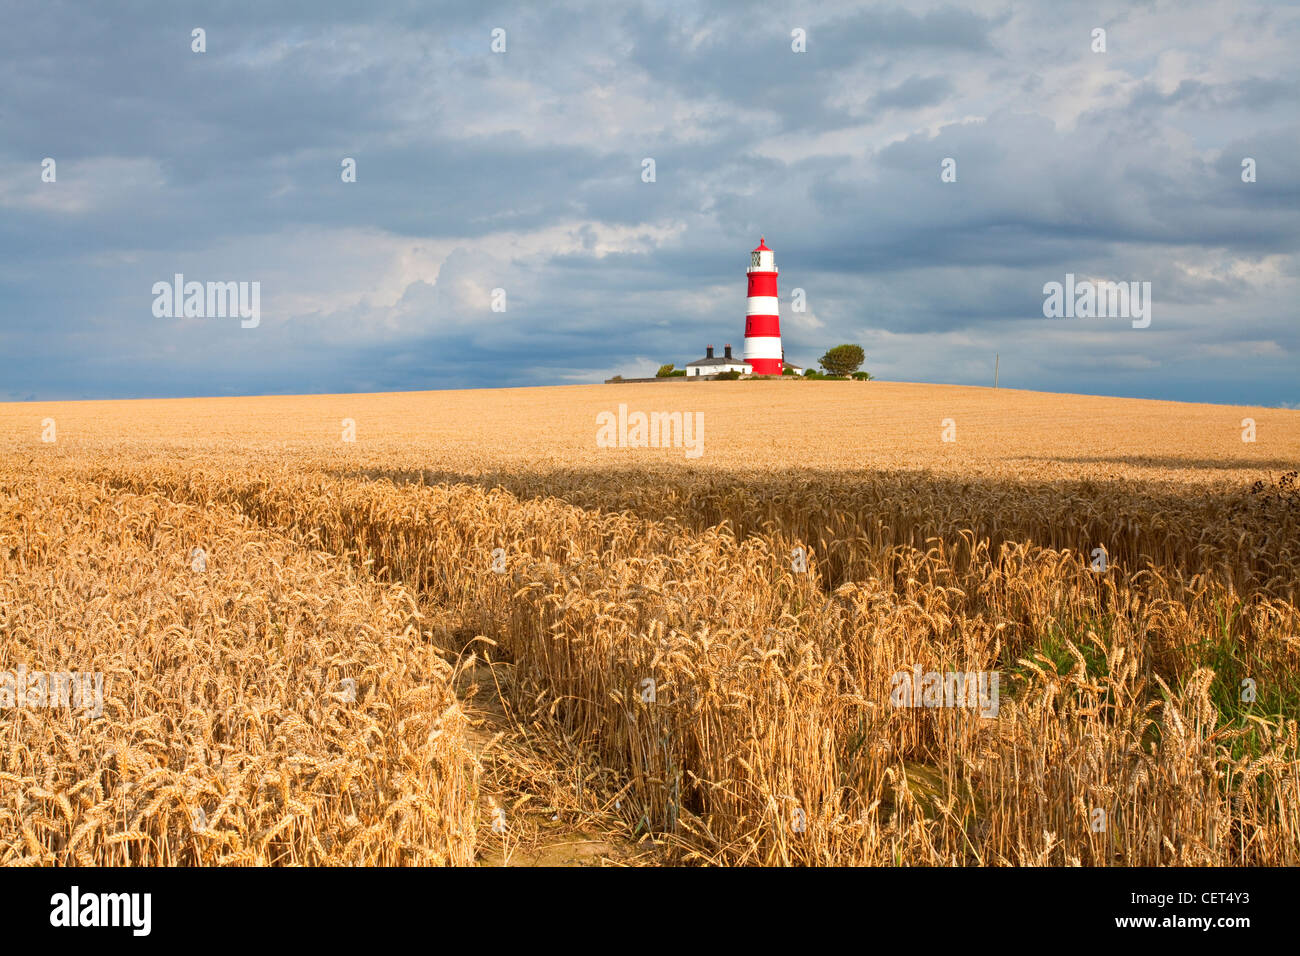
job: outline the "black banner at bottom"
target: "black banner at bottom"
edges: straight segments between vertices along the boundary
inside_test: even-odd
[[[570,938],[576,930],[590,942],[654,937],[667,928],[689,926],[694,947],[714,933],[731,947],[749,935],[772,946],[773,921],[835,935],[887,927],[939,933],[935,941],[973,943],[982,925],[993,942],[1041,929],[1079,940],[1131,936],[1184,940],[1189,933],[1229,944],[1259,929],[1276,933],[1294,921],[1293,876],[1289,870],[1199,869],[699,869],[577,868],[561,871],[480,868],[453,870],[371,869],[0,869],[0,903],[9,946],[35,937],[115,940],[126,945],[245,941],[259,947],[279,940],[297,945],[383,942],[394,932],[410,934],[439,928],[488,933],[494,947],[517,935],[521,943],[537,945],[540,932]]]

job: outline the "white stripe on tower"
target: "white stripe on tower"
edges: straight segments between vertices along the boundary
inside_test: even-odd
[[[755,336],[747,339],[745,348],[744,357],[747,362],[755,360],[774,360],[779,362],[782,357],[782,348],[779,336]],[[778,372],[759,372],[756,366],[755,374],[781,374]]]

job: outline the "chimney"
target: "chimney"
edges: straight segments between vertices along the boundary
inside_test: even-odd
[[[706,349],[706,358],[712,359],[714,356],[714,347],[710,344]]]
[[[732,347],[729,343],[725,347],[724,357],[727,359],[732,359]]]

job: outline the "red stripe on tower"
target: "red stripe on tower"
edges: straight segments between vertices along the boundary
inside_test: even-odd
[[[744,351],[744,359],[757,375],[781,375],[783,370],[783,355],[780,337],[778,306],[777,275],[773,253],[761,237],[759,246],[751,252],[751,264],[747,271],[748,281],[747,310]]]

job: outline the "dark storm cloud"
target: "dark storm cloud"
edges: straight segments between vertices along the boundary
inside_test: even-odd
[[[745,255],[762,232],[778,253],[787,355],[810,366],[827,346],[857,339],[886,377],[979,382],[995,350],[1019,386],[1229,401],[1294,402],[1300,191],[1296,10],[1255,3],[1224,9],[1034,4],[910,5],[596,4],[323,4],[0,5],[0,394],[0,398],[345,391],[593,380],[691,360],[707,342],[741,344]],[[1043,285],[1067,274],[1154,283],[1152,328],[1042,318]],[[178,272],[193,280],[261,280],[263,321],[253,330],[226,319],[156,319],[150,287]],[[1110,53],[1090,52],[1093,27],[1109,29]],[[489,52],[492,28],[507,30],[508,53]],[[190,52],[190,30],[206,28],[208,53]],[[40,161],[57,159],[58,183],[41,183]],[[793,288],[805,290],[808,312],[787,311]],[[357,183],[340,181],[343,157],[357,160]],[[807,53],[791,51],[793,29],[806,31]],[[957,182],[939,180],[944,159],[956,161]],[[495,288],[510,296],[504,314],[489,306]],[[1241,181],[1245,157],[1259,170],[1256,183]],[[642,182],[644,159],[654,159],[655,181]]]
[[[947,77],[941,76],[920,77],[915,75],[909,77],[902,83],[874,94],[868,101],[869,106],[878,109],[901,108],[913,108],[937,104],[947,97],[952,89],[952,83]]]
[[[853,68],[878,62],[882,53],[896,58],[906,51],[928,57],[939,51],[993,52],[988,35],[994,21],[973,13],[947,7],[919,15],[900,8],[856,12],[813,24],[798,16],[786,18],[745,5],[730,13],[709,17],[671,13],[650,14],[641,8],[626,14],[622,26],[632,41],[631,62],[686,95],[716,97],[738,106],[776,111],[788,129],[848,125],[853,115],[843,106],[832,106],[829,101],[853,90]],[[807,49],[816,55],[791,56],[792,29],[804,29]]]

